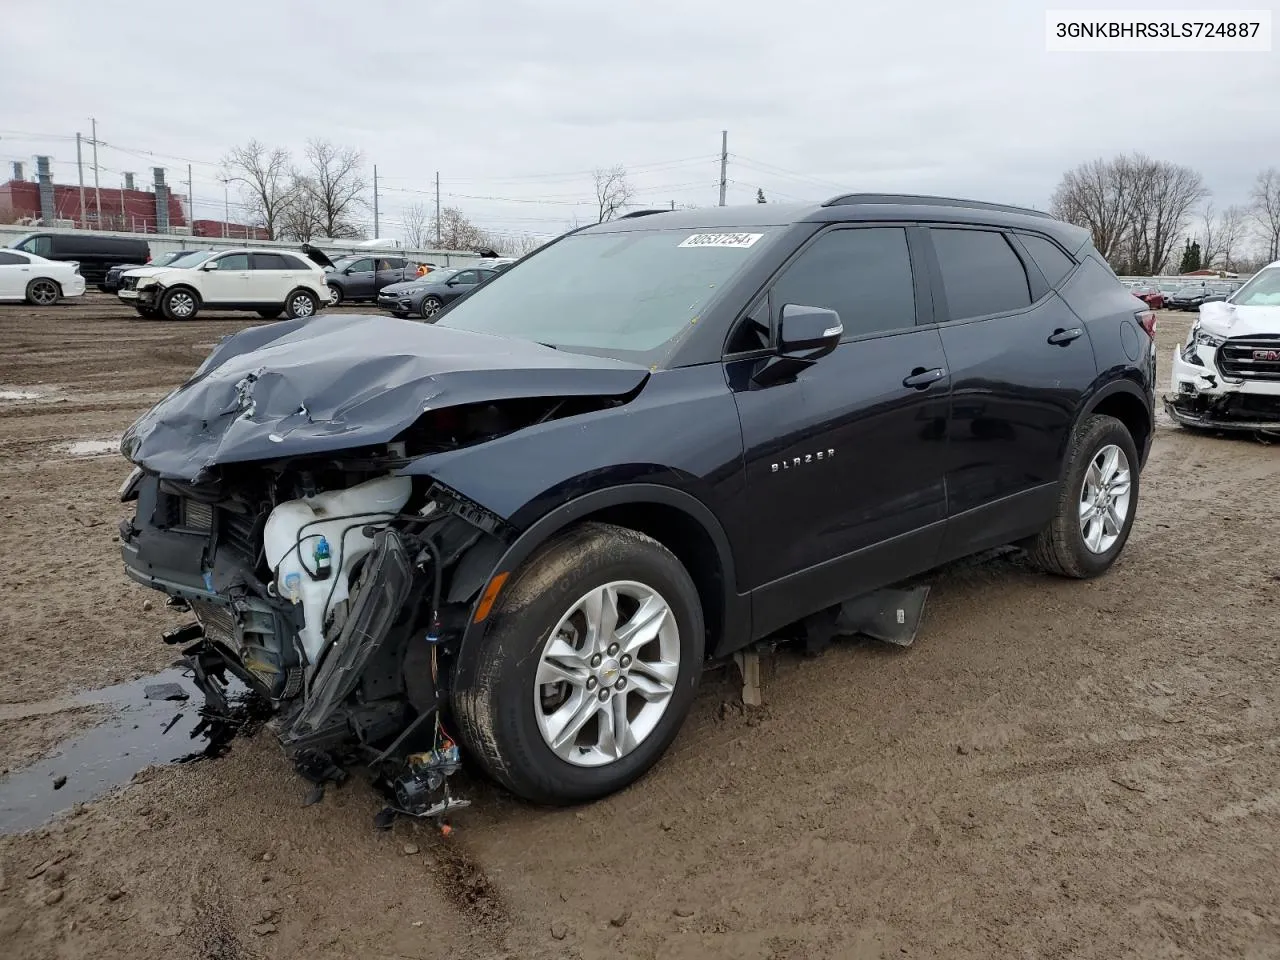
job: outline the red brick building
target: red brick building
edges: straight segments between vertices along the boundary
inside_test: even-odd
[[[143,233],[158,233],[156,193],[136,189],[100,188],[102,223],[97,220],[97,192],[90,186],[85,187],[83,219],[81,213],[79,185],[53,184],[54,219],[73,221],[78,228]],[[0,185],[0,222],[16,222],[24,218],[42,218],[40,184],[24,180],[11,180]],[[267,240],[267,234],[264,228],[204,219],[191,223],[193,236]],[[167,200],[168,216],[167,232],[188,226],[188,215],[183,197],[170,193]]]

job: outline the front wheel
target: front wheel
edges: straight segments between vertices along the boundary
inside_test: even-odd
[[[424,298],[420,308],[420,315],[424,320],[433,318],[437,312],[438,313],[442,306],[442,301],[438,298],[432,295]]]
[[[607,524],[585,523],[552,540],[525,563],[503,592],[475,652],[454,682],[453,709],[463,742],[489,775],[517,795],[540,804],[569,804],[593,800],[617,791],[640,777],[659,759],[677,733],[693,701],[702,669],[705,624],[697,590],[683,564],[660,543],[636,531]]]
[[[1084,579],[1097,576],[1108,570],[1119,556],[1132,529],[1139,496],[1139,458],[1134,440],[1123,423],[1113,417],[1100,415],[1088,418],[1077,428],[1070,451],[1065,481],[1060,492],[1055,516],[1046,529],[1039,534],[1030,550],[1031,559],[1045,571],[1062,576]]]
[[[160,306],[164,316],[171,321],[182,321],[191,319],[195,317],[199,308],[197,299],[194,293],[186,289],[178,288],[167,291],[162,298]]]
[[[344,296],[341,288],[333,284],[327,285],[328,295],[328,306],[333,307],[339,306],[343,302]]]
[[[60,298],[61,292],[57,283],[51,280],[43,278],[36,278],[29,283],[26,290],[26,299],[29,304],[36,306],[46,307],[55,305]]]
[[[317,310],[317,298],[312,294],[304,290],[296,290],[289,295],[286,301],[285,312],[290,319],[304,319],[314,316]]]

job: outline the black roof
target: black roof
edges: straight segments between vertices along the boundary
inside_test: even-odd
[[[856,221],[931,221],[1015,227],[1052,236],[1074,253],[1091,237],[1086,229],[1055,219],[1045,212],[1009,205],[952,198],[904,194],[852,193],[838,195],[820,204],[749,204],[655,212],[589,226],[579,232],[595,233],[668,229],[704,229],[782,226],[800,223],[822,223]]]

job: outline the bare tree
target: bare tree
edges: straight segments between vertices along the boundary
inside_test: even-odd
[[[461,210],[455,207],[445,207],[441,209],[438,221],[433,216],[430,228],[431,235],[440,237],[440,246],[446,250],[473,250],[477,248],[489,246],[490,241],[485,232],[469,220]]]
[[[1207,195],[1201,176],[1192,169],[1138,155],[1088,162],[1065,174],[1052,198],[1053,215],[1090,229],[1095,247],[1119,273],[1151,275],[1165,268],[1180,235],[1184,232],[1193,208]]]
[[[1250,212],[1252,218],[1260,228],[1261,238],[1266,248],[1266,256],[1268,263],[1280,259],[1280,169],[1269,168],[1258,175],[1251,193],[1252,206]]]
[[[519,258],[535,250],[549,242],[548,239],[527,234],[517,234],[513,235],[489,235],[489,242],[504,256]]]
[[[306,146],[307,169],[302,175],[295,175],[300,185],[312,193],[319,220],[318,232],[330,238],[350,238],[360,236],[362,232],[354,217],[356,211],[365,206],[365,195],[369,187],[362,174],[364,156],[358,149],[341,147],[321,139],[311,139]]]
[[[1201,216],[1201,223],[1197,238],[1201,244],[1202,260],[1204,267],[1235,271],[1238,250],[1245,236],[1246,210],[1237,206],[1230,206],[1215,216],[1213,204],[1208,203]]]
[[[322,212],[319,206],[317,195],[302,178],[295,176],[288,199],[282,207],[278,220],[278,237],[284,239],[291,239],[305,243],[322,234]]]
[[[598,222],[604,222],[614,219],[632,200],[633,190],[627,179],[625,168],[620,165],[607,169],[598,169],[593,172],[598,210]]]
[[[271,148],[252,138],[245,145],[232,148],[222,162],[227,181],[239,183],[247,212],[266,228],[269,239],[276,239],[282,215],[290,201],[295,185],[290,166],[290,154],[282,148]]]
[[[431,216],[426,205],[421,202],[415,202],[402,210],[402,220],[405,243],[409,247],[415,249],[426,249],[434,243],[434,234],[431,229]]]
[[[1055,217],[1090,229],[1094,246],[1105,259],[1114,263],[1132,218],[1135,194],[1124,157],[1113,161],[1093,160],[1065,173],[1051,199],[1051,211]]]

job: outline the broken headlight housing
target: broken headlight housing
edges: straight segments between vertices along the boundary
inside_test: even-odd
[[[1215,349],[1219,347],[1224,343],[1225,339],[1206,332],[1201,329],[1201,324],[1198,319],[1192,326],[1186,342],[1181,351],[1182,358],[1185,362],[1199,365],[1203,365],[1197,354],[1197,348],[1202,345]]]

